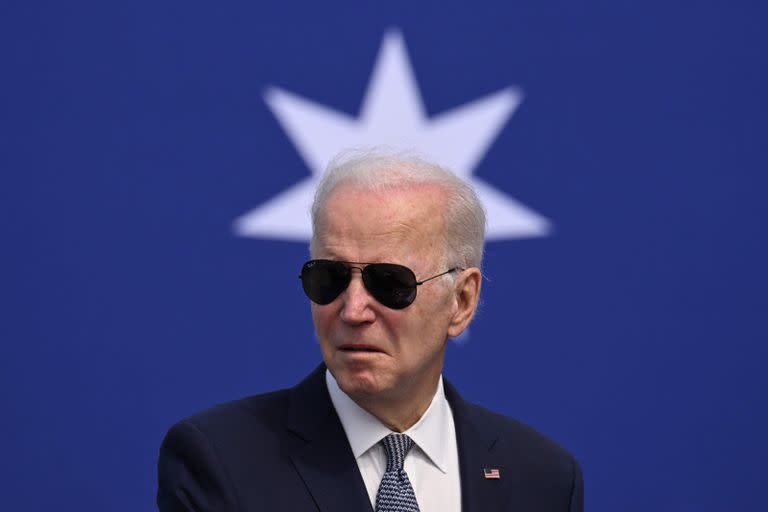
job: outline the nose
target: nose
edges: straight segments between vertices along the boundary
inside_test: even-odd
[[[375,318],[375,312],[371,306],[375,299],[373,299],[365,287],[359,269],[353,268],[350,284],[341,296],[342,304],[340,315],[341,320],[349,324],[357,325],[372,322]]]

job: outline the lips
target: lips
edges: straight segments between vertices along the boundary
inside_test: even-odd
[[[383,352],[383,351],[374,346],[365,344],[346,344],[339,346],[339,350],[346,352],[375,353],[379,353]]]

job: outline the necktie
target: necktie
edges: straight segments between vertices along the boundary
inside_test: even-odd
[[[419,512],[418,506],[413,489],[403,466],[405,457],[414,444],[413,440],[405,434],[393,433],[382,439],[381,443],[385,449],[387,457],[387,465],[377,494],[375,512]]]

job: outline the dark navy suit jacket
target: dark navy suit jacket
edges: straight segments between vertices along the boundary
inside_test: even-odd
[[[180,422],[171,428],[162,445],[158,464],[159,480],[157,502],[161,512],[192,511],[272,511],[371,512],[372,507],[350,446],[329,396],[324,377],[325,365],[321,365],[295,388],[251,397],[212,408]],[[556,444],[525,425],[464,401],[450,384],[445,381],[445,394],[454,414],[459,456],[463,512],[515,511],[520,512],[581,512],[583,508],[583,487],[580,469],[574,458]],[[485,479],[483,470],[496,468],[500,473],[500,479]]]

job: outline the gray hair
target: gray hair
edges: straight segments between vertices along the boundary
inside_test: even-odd
[[[344,151],[330,162],[317,188],[311,210],[313,233],[309,249],[314,255],[322,216],[329,198],[338,186],[347,184],[374,191],[387,191],[399,186],[428,184],[439,186],[445,190],[447,196],[445,218],[446,263],[451,266],[458,266],[464,268],[481,267],[483,252],[486,219],[483,207],[474,189],[449,170],[409,153],[400,153],[378,148],[371,150]]]

